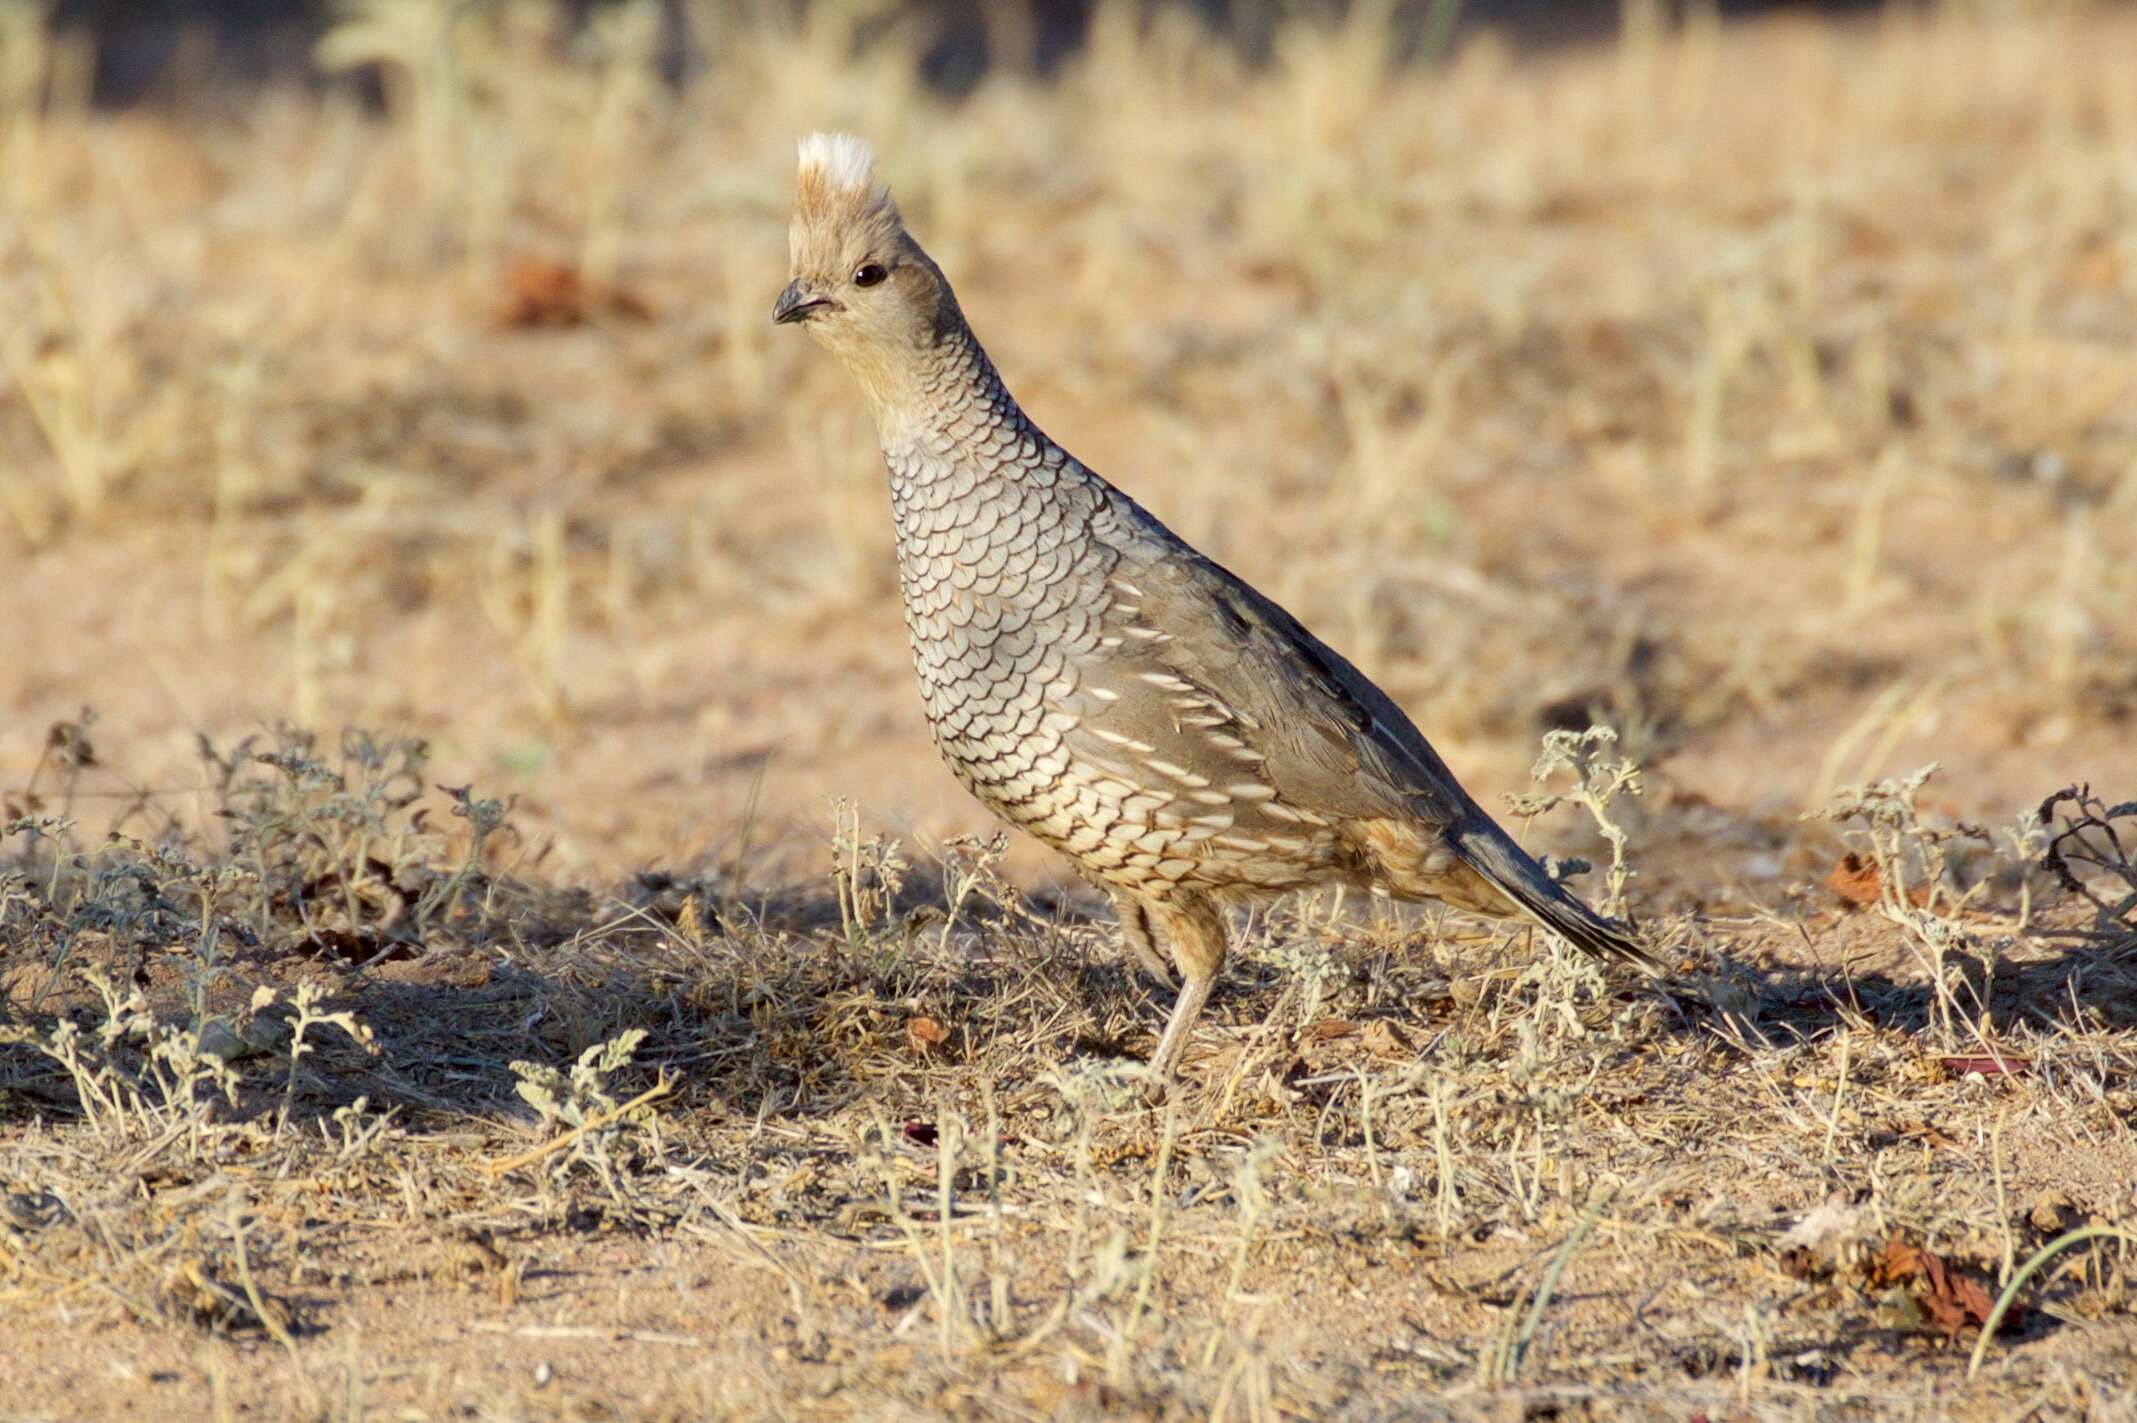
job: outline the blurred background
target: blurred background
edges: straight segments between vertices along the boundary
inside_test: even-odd
[[[841,796],[879,825],[933,839],[986,825],[929,751],[910,680],[873,431],[841,371],[767,312],[783,280],[794,139],[818,127],[860,132],[1025,406],[1050,433],[1380,678],[1486,801],[1522,786],[1542,732],[1607,720],[1651,773],[1642,834],[1670,846],[1646,890],[1714,904],[1817,876],[1797,819],[1844,784],[1941,760],[1944,809],[2004,825],[2065,782],[2137,786],[2137,9],[2111,3],[1311,3],[719,4],[704,0],[0,4],[0,792],[138,833],[196,804],[198,735],[222,744],[277,724],[387,727],[431,740],[441,779],[518,797],[521,854],[568,881],[717,858],[747,835],[813,856]]]
[[[308,65],[310,45],[348,9],[329,0],[58,0],[48,8],[54,23],[93,35],[97,45],[97,95],[121,103],[139,96],[187,44],[202,46],[224,78],[300,71]],[[1083,45],[1099,0],[908,0],[881,8],[873,18],[915,24],[921,37],[920,66],[929,83],[952,92],[967,92],[991,67],[1014,66],[1050,72]],[[1395,58],[1412,60],[1482,26],[1529,45],[1603,38],[1619,27],[1619,0],[1410,0],[1386,7]],[[1187,8],[1212,35],[1265,62],[1285,21],[1313,11],[1311,6],[1283,0],[1157,0]],[[681,5],[669,4],[661,64],[671,80],[688,76],[712,57],[697,46]],[[1717,14],[1739,16],[1779,8],[1791,0],[1716,0],[1707,7]],[[573,24],[583,24],[604,0],[557,0]],[[1865,8],[1872,0],[1823,0],[1822,6],[1795,0],[1794,8],[1836,11]],[[1339,15],[1344,7],[1321,0],[1321,16]],[[747,15],[753,6],[743,2],[718,8]]]

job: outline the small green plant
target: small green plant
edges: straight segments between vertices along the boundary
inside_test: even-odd
[[[217,1101],[234,1110],[239,1101],[240,1077],[222,1056],[205,1050],[199,1023],[183,1026],[158,1021],[139,987],[120,987],[98,968],[86,967],[80,976],[102,1008],[97,1026],[85,1031],[72,1017],[63,1017],[47,1028],[0,1027],[0,1042],[29,1047],[59,1065],[71,1082],[86,1125],[106,1141],[183,1140],[192,1159],[201,1159],[217,1122]]]
[[[1615,916],[1624,913],[1625,890],[1636,874],[1626,860],[1627,832],[1610,811],[1612,801],[1621,795],[1635,797],[1642,795],[1641,767],[1629,757],[1614,758],[1609,754],[1618,736],[1609,726],[1595,725],[1583,732],[1552,731],[1543,738],[1543,749],[1530,774],[1539,784],[1564,771],[1575,783],[1566,791],[1543,791],[1509,794],[1506,799],[1513,812],[1528,821],[1569,802],[1584,807],[1611,848],[1611,863],[1606,875],[1602,912]],[[1584,861],[1564,861],[1558,877],[1569,878],[1590,868]]]
[[[1954,956],[1963,957],[1975,942],[1959,923],[1959,914],[1988,882],[1980,881],[1962,894],[1952,880],[1952,849],[1963,840],[1993,847],[1993,840],[1983,828],[1963,822],[1948,826],[1925,825],[1919,810],[1920,792],[1940,768],[1932,762],[1907,777],[1842,788],[1827,808],[1804,817],[1837,824],[1856,861],[1875,881],[1875,907],[1881,916],[1905,930],[1908,942],[1929,971],[1934,985],[1932,1019],[1947,1043],[1956,1041],[1964,1015],[1956,1001],[1964,975],[1955,971]],[[1979,1021],[1972,1026],[1976,1035],[1986,1028],[1987,1006],[1972,992]]]
[[[1302,1030],[1311,1025],[1320,1014],[1329,989],[1343,980],[1347,971],[1343,961],[1318,937],[1290,936],[1275,941],[1267,956],[1296,985],[1301,996],[1297,1026]]]
[[[612,1095],[610,1080],[629,1065],[648,1033],[644,1028],[631,1028],[605,1042],[586,1048],[566,1073],[544,1064],[521,1060],[510,1063],[517,1095],[535,1109],[545,1127],[560,1125],[573,1129],[572,1145],[558,1169],[565,1169],[574,1162],[586,1161],[608,1178],[607,1150],[633,1115]],[[641,1109],[641,1115],[650,1116],[650,1109]]]
[[[899,840],[879,834],[862,838],[859,808],[842,799],[835,803],[831,872],[846,943],[859,952],[890,915],[912,866]]]
[[[1015,900],[1014,892],[1001,877],[1000,865],[1007,852],[1007,835],[998,831],[986,837],[971,835],[955,837],[944,845],[941,858],[944,901],[947,907],[937,947],[938,954],[946,954],[959,916],[969,901],[978,898],[992,903],[998,908]]]
[[[308,1034],[317,1027],[336,1027],[353,1042],[373,1056],[379,1052],[372,1030],[348,1011],[320,1012],[324,991],[316,981],[306,980],[297,987],[293,998],[294,1016],[289,1024],[288,1069],[279,1124],[286,1126],[297,1095],[302,1060],[316,1049],[314,1044],[307,1041]],[[251,1009],[255,1015],[275,1000],[275,990],[263,984],[254,992]],[[349,1140],[346,1133],[352,1129],[348,1123],[343,1123],[345,1149]]]

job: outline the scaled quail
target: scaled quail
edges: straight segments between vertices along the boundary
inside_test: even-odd
[[[874,415],[888,472],[905,611],[927,722],[950,769],[988,808],[1065,855],[1112,895],[1126,950],[1164,980],[1161,940],[1182,975],[1176,1004],[1151,1060],[1160,1084],[1171,1081],[1226,951],[1225,902],[1339,883],[1495,916],[1526,915],[1588,953],[1658,971],[1623,926],[1601,917],[1555,882],[1469,796],[1405,714],[1367,678],[1255,589],[1193,548],[1039,430],[1012,399],[972,332],[944,275],[908,232],[865,143],[844,134],[814,134],[801,141],[797,200],[790,228],[791,280],[774,305],[774,322],[802,324],[851,369]]]

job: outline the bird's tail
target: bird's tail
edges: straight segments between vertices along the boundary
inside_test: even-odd
[[[1625,924],[1605,918],[1549,877],[1542,867],[1487,816],[1477,812],[1449,835],[1461,859],[1527,916],[1581,950],[1597,958],[1629,963],[1650,976],[1662,976],[1664,966],[1642,947]]]

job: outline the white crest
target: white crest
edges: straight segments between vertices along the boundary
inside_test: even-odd
[[[799,146],[799,170],[804,184],[814,180],[833,192],[868,192],[872,185],[874,154],[870,145],[858,137],[842,132],[816,132],[803,137]]]

